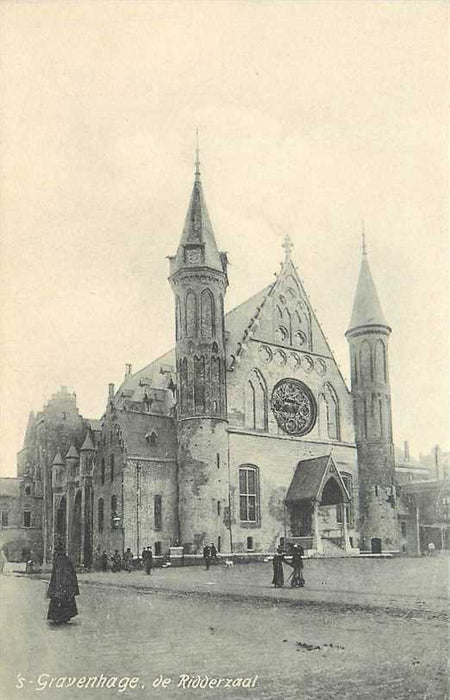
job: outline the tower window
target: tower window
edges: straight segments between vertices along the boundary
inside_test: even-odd
[[[117,497],[118,496],[114,495],[111,498],[111,529],[117,529],[119,525],[120,520],[119,519],[117,511]]]
[[[402,521],[401,524],[401,533],[402,537],[406,537],[407,533],[406,526],[406,522]]]
[[[23,526],[27,528],[30,528],[31,526],[31,511],[27,510],[24,510],[23,513]]]
[[[162,495],[154,495],[154,528],[157,532],[162,529]]]
[[[99,533],[103,533],[104,527],[104,502],[102,498],[100,498],[98,502],[98,531]]]
[[[101,485],[104,485],[105,483],[105,458],[102,458],[101,463]]]
[[[217,502],[217,515],[220,516],[221,514],[221,504],[219,500]]]
[[[25,495],[30,495],[31,493],[31,488],[28,484],[25,488]]]
[[[218,470],[220,467],[220,455],[218,452],[216,455],[216,463]]]
[[[114,454],[111,454],[110,461],[111,479],[111,483],[114,479],[115,475],[115,458]]]
[[[258,469],[253,466],[246,466],[239,469],[239,486],[240,508],[240,520],[243,522],[257,523],[259,519],[259,476]]]
[[[1,514],[1,523],[2,527],[7,527],[8,525],[9,519],[9,515],[7,511],[2,511]]]
[[[156,446],[157,442],[157,433],[154,431],[150,432],[152,433],[147,433],[145,436],[147,443],[152,446]]]

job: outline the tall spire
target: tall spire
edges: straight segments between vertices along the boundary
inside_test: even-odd
[[[359,327],[373,325],[389,327],[386,321],[372,276],[369,265],[367,253],[365,229],[363,221],[362,232],[362,258],[359,276],[354,301],[349,331]]]
[[[170,259],[171,265],[170,274],[172,275],[181,268],[192,267],[204,267],[224,273],[227,265],[223,254],[219,253],[212,226],[207,209],[200,177],[200,168],[198,134],[197,129],[196,140],[196,151],[194,184],[179,246],[176,255]]]
[[[200,169],[199,148],[199,133],[198,128],[197,126],[196,133],[196,147],[195,174],[195,181],[198,182],[200,181]]]

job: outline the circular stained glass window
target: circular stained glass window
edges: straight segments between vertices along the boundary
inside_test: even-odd
[[[271,407],[280,428],[287,434],[299,436],[309,433],[312,429],[316,421],[317,413],[316,403],[313,395],[310,389],[302,382],[296,379],[289,378],[279,381],[275,386],[272,393],[271,402]]]

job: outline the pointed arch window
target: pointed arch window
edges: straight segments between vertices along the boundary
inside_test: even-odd
[[[201,294],[200,303],[201,301],[201,334],[203,337],[210,338],[215,335],[215,316],[214,299],[213,295],[209,289],[204,289]]]
[[[99,533],[103,533],[104,527],[104,501],[101,497],[98,501],[98,531]]]
[[[375,379],[385,382],[387,381],[386,362],[386,356],[385,345],[382,339],[377,339],[375,346]]]
[[[180,402],[181,412],[184,413],[188,411],[188,362],[186,357],[180,359],[179,366],[180,379],[179,384]]]
[[[219,412],[220,402],[220,395],[221,391],[220,384],[220,360],[218,357],[212,356],[211,361],[211,384],[212,406],[212,411],[215,415]]]
[[[365,340],[361,343],[360,350],[360,363],[361,380],[363,383],[372,379],[372,365],[371,350],[369,342]]]
[[[188,290],[185,301],[185,336],[188,337],[195,338],[197,335],[197,302],[195,294],[192,290]]]
[[[204,356],[194,356],[194,407],[196,412],[201,412],[205,410],[205,360]]]
[[[180,340],[182,336],[181,313],[181,305],[179,296],[178,295],[176,296],[175,307],[176,332],[176,340]]]
[[[337,440],[340,438],[339,409],[337,396],[332,386],[328,384],[326,388],[327,392],[326,396],[327,400],[327,422],[328,438]]]
[[[353,478],[351,474],[344,472],[340,472],[341,477],[343,482],[350,497],[351,501],[344,504],[338,504],[337,507],[336,517],[337,523],[342,524],[343,522],[343,509],[345,506],[346,512],[346,516],[347,526],[351,529],[354,525],[353,495]]]
[[[245,425],[255,430],[267,431],[268,427],[268,419],[267,390],[265,381],[259,370],[254,369],[250,375],[246,385]]]
[[[325,396],[323,393],[318,396],[318,415],[319,433],[320,437],[328,437],[328,412],[327,401]]]

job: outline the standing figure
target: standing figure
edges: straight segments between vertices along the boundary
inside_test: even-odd
[[[127,549],[123,556],[123,562],[125,571],[129,573],[132,569],[133,555],[130,548],[127,548]]]
[[[2,548],[0,551],[0,574],[3,574],[4,567],[7,562],[7,559],[3,550]]]
[[[101,568],[101,571],[106,572],[108,569],[108,556],[106,551],[104,550],[102,554],[101,555],[101,560],[100,564]]]
[[[94,571],[101,571],[102,569],[102,556],[101,549],[100,545],[98,545],[95,551],[93,559],[94,569]]]
[[[214,544],[215,543],[211,543],[210,548],[210,555],[213,562],[217,563],[217,550]]]
[[[291,587],[303,587],[305,583],[303,576],[303,561],[302,556],[304,552],[303,548],[294,544],[292,558],[292,563],[291,565],[293,569],[291,580]]]
[[[273,558],[273,577],[272,584],[277,588],[284,586],[284,573],[282,564],[285,560],[283,550],[281,547],[277,547],[277,552]]]
[[[47,594],[50,600],[47,617],[48,620],[57,623],[67,623],[70,619],[78,614],[75,598],[79,593],[79,589],[75,570],[72,562],[60,546],[56,549],[53,561],[53,568]]]
[[[114,554],[111,559],[112,561],[112,566],[111,568],[112,572],[117,572],[121,570],[122,566],[122,561],[121,556],[118,550],[116,549]]]
[[[211,551],[210,546],[206,545],[203,549],[203,557],[205,561],[205,570],[209,570],[211,555]]]
[[[151,574],[151,570],[153,565],[153,555],[152,551],[151,546],[148,546],[146,550],[145,569],[146,574],[149,575]]]

